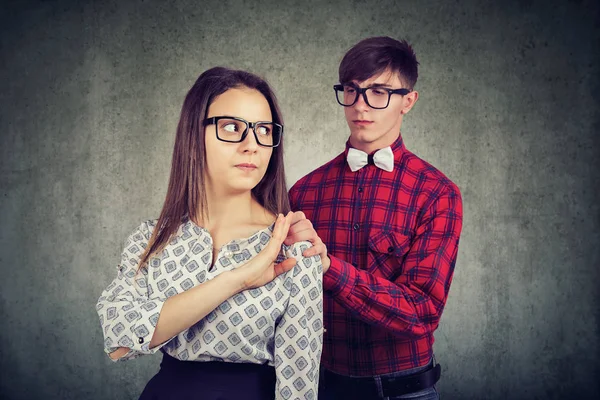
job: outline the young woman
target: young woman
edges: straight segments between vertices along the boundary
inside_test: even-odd
[[[250,73],[218,67],[203,72],[186,96],[178,126],[166,199],[158,220],[145,221],[129,236],[122,254],[116,277],[98,298],[97,309],[104,335],[105,352],[114,360],[125,360],[162,350],[161,369],[145,387],[140,399],[316,399],[322,343],[322,265],[318,256],[307,258],[301,254],[311,244],[302,242],[287,246],[283,244],[292,220],[284,177],[282,118],[273,92],[265,81]]]

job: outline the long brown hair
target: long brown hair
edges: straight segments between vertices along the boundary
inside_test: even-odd
[[[216,97],[233,88],[245,87],[259,91],[268,101],[274,122],[283,125],[283,120],[275,95],[266,81],[255,75],[247,72],[220,67],[214,67],[201,74],[187,94],[183,104],[175,140],[170,177],[165,201],[155,228],[138,266],[139,271],[151,257],[163,249],[186,217],[195,221],[204,220],[208,210],[203,171],[206,170],[205,129],[202,123],[210,105]],[[254,198],[271,214],[287,213],[290,209],[285,178],[283,155],[283,134],[280,144],[274,148],[264,177],[251,191]]]

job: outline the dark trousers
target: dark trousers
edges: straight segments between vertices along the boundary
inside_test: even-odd
[[[164,353],[159,372],[149,381],[141,395],[139,400],[177,400],[181,399],[216,400],[238,400],[242,399],[255,400],[270,400],[275,398],[275,369],[267,365],[245,363],[181,361]]]
[[[416,391],[412,393],[398,396],[385,396],[383,389],[386,380],[392,378],[409,377],[429,369],[434,366],[433,358],[427,365],[409,370],[405,371],[370,377],[349,377],[336,374],[321,367],[319,387],[319,400],[400,400],[404,399],[419,400],[435,400],[439,399],[439,395],[435,386]]]

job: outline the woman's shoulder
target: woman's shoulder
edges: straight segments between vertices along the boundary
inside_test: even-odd
[[[302,254],[309,248],[313,245],[308,241],[300,241],[288,246],[284,244],[283,248],[287,258],[295,258],[297,262],[296,268],[297,266],[301,269],[310,269],[314,268],[322,270],[322,265],[320,255],[316,255],[311,257],[306,257]]]
[[[299,291],[308,291],[311,300],[315,300],[322,291],[322,275],[323,269],[320,255],[316,255],[311,257],[305,257],[302,253],[307,249],[313,246],[309,241],[300,241],[289,246],[283,245],[285,252],[287,258],[296,258],[296,265],[291,269],[285,273],[284,283],[284,287],[290,290],[292,297],[295,297]]]
[[[128,237],[128,240],[138,242],[143,241],[147,242],[150,238],[153,232],[158,220],[154,219],[155,220],[149,219],[151,220],[144,220],[131,231]]]

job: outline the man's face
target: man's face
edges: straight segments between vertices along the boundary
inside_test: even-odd
[[[368,153],[390,145],[398,138],[402,122],[403,114],[407,113],[414,104],[418,96],[416,92],[412,92],[404,96],[392,94],[388,106],[384,109],[374,109],[367,105],[362,95],[359,96],[355,104],[349,107],[344,107],[346,121],[350,129],[350,142],[352,146]],[[405,87],[398,73],[386,70],[379,74],[374,76],[362,82],[355,81],[351,82],[361,88],[379,85],[384,88],[397,89]]]

